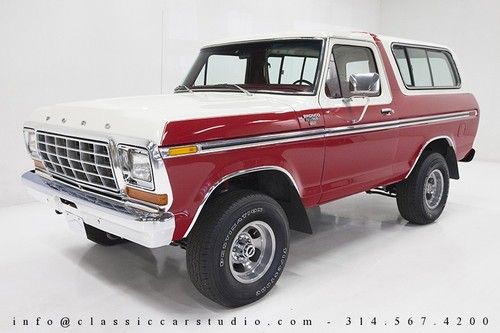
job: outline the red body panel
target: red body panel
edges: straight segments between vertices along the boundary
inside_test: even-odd
[[[291,173],[300,190],[301,197],[305,206],[314,206],[319,200],[321,193],[321,175],[323,167],[324,145],[322,139],[313,141],[282,144],[266,147],[246,149],[207,154],[194,155],[169,159],[165,161],[172,187],[174,200],[171,210],[176,216],[176,227],[174,239],[182,238],[189,226],[199,206],[213,185],[225,176],[235,172],[260,166],[276,166],[283,167]]]
[[[189,228],[200,205],[215,183],[224,177],[241,170],[264,166],[277,166],[286,169],[294,178],[305,208],[380,186],[396,182],[405,178],[418,157],[421,150],[430,139],[441,136],[449,136],[455,144],[457,158],[462,159],[472,147],[478,125],[479,117],[472,117],[465,120],[444,122],[323,138],[212,153],[188,155],[164,160],[173,191],[173,202],[170,210],[176,216],[176,228],[173,240],[180,240]],[[295,112],[258,114],[182,121],[167,124],[162,145],[167,147],[193,143],[311,129],[315,127],[333,128],[350,124],[341,118],[342,113],[359,115],[363,108],[336,110],[327,109],[299,110]],[[373,37],[381,53],[392,94],[392,102],[387,105],[370,106],[361,124],[419,117],[463,111],[478,110],[477,102],[472,94],[433,94],[417,96],[404,95],[400,90],[394,73],[382,44]],[[319,113],[322,117],[311,127],[301,115]],[[393,118],[387,118],[380,113],[380,109],[388,107],[396,111]]]
[[[417,96],[411,96],[403,94],[398,85],[396,78],[399,73],[394,73],[386,51],[378,38],[373,34],[375,42],[381,53],[391,89],[393,99],[391,106],[397,113],[399,119],[403,119],[464,111],[477,110],[477,116],[466,120],[419,126],[406,127],[400,130],[399,137],[398,151],[396,156],[395,167],[396,176],[400,178],[405,176],[418,158],[419,153],[428,140],[438,136],[448,136],[454,141],[458,161],[462,159],[471,149],[476,135],[479,123],[479,107],[474,96],[470,93],[452,94],[432,94]]]
[[[212,118],[188,120],[168,123],[165,129],[166,133],[162,145],[167,146],[172,146],[232,138],[245,137],[266,134],[277,133],[298,130],[300,126],[295,112],[291,111],[292,112],[259,114]]]

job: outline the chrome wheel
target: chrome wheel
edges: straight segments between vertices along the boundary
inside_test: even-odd
[[[434,209],[438,206],[441,201],[443,195],[444,189],[444,178],[442,172],[438,169],[434,169],[426,178],[424,184],[424,191],[423,195],[424,197],[424,201],[426,205],[429,209]]]
[[[231,248],[231,254],[229,257],[229,264],[232,275],[239,282],[247,284],[257,281],[267,272],[273,260],[276,246],[275,236],[273,231],[267,223],[262,221],[252,221],[245,226],[238,232],[233,241]]]

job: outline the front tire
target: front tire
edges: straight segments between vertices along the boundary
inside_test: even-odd
[[[397,202],[398,208],[402,217],[412,223],[422,225],[429,224],[435,221],[441,214],[446,204],[449,188],[449,172],[447,164],[443,156],[438,153],[426,153],[417,163],[414,169],[407,179],[398,184],[397,189]]]
[[[278,280],[284,268],[288,254],[289,238],[289,229],[286,214],[278,203],[269,196],[256,192],[244,190],[240,190],[232,192],[228,192],[213,200],[202,214],[191,232],[189,236],[186,254],[188,272],[194,285],[203,295],[217,303],[227,307],[236,307],[248,304],[256,301],[268,293]]]

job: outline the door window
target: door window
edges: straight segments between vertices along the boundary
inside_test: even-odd
[[[349,89],[349,77],[353,74],[378,73],[377,68],[372,50],[368,47],[345,45],[334,45],[332,50],[333,58],[330,63],[329,76],[326,88],[326,95],[332,98],[335,98],[340,96],[344,98],[351,97]],[[339,84],[337,85],[333,82],[329,81],[337,79]]]

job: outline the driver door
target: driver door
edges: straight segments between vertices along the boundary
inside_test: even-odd
[[[392,128],[379,130],[373,129],[367,130],[366,126],[397,120],[397,112],[392,104],[392,99],[390,89],[378,49],[375,44],[367,41],[358,41],[335,39],[331,39],[327,59],[327,77],[319,95],[319,101],[321,106],[327,133],[325,141],[326,146],[324,167],[322,181],[322,192],[321,203],[329,201],[389,183],[394,176],[393,168],[398,142],[398,128]],[[351,96],[349,84],[350,74],[375,73],[380,74],[380,91],[367,99],[360,97]],[[359,120],[367,102],[368,106],[363,119]]]

